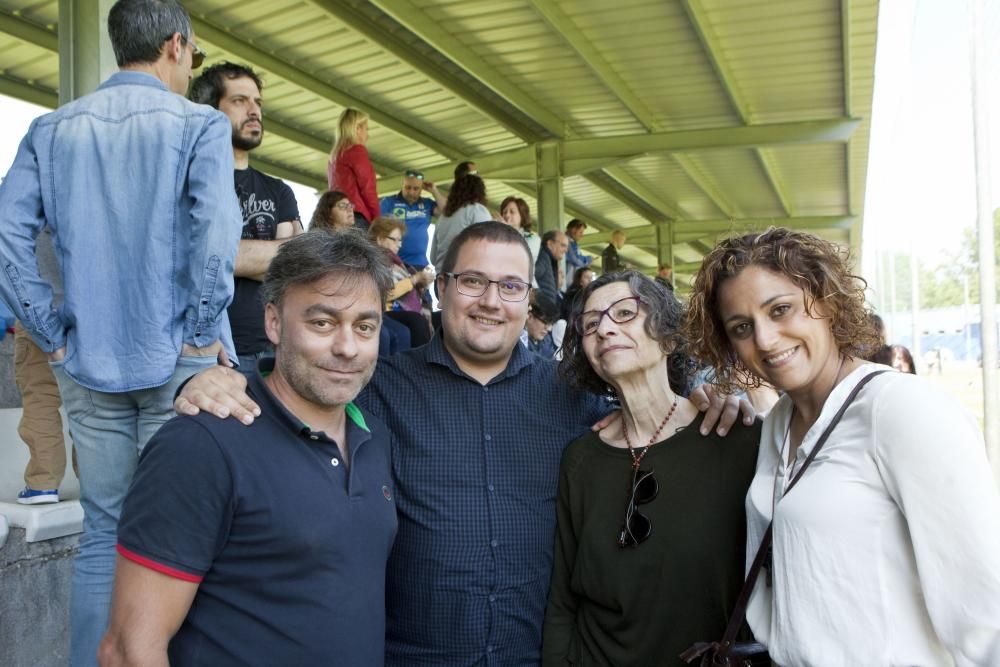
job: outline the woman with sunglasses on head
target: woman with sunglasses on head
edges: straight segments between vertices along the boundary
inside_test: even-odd
[[[354,208],[346,194],[338,191],[327,191],[321,195],[316,204],[309,228],[314,229],[340,230],[354,227]]]
[[[752,387],[764,380],[784,394],[765,419],[757,469],[747,500],[749,563],[771,527],[771,564],[757,580],[746,612],[751,628],[778,665],[1000,665],[1000,501],[977,422],[948,393],[916,376],[899,373],[860,358],[879,338],[864,306],[865,281],[849,273],[846,252],[812,235],[779,228],[724,241],[706,257],[693,287],[687,330],[695,354],[713,366],[719,385]]]
[[[337,140],[331,152],[328,167],[328,187],[333,190],[344,192],[354,207],[355,225],[366,232],[370,223],[380,212],[376,186],[376,176],[366,147],[369,133],[369,116],[361,110],[346,107],[339,118]]]
[[[669,362],[682,343],[678,333],[683,309],[672,293],[636,271],[602,275],[585,287],[577,298],[563,342],[564,356],[559,369],[570,383],[599,395],[613,394],[621,404],[621,418],[598,433],[589,433],[570,444],[563,455],[557,499],[557,531],[552,581],[543,635],[543,665],[682,665],[678,655],[696,641],[722,635],[743,580],[745,541],[744,498],[754,471],[760,427],[736,425],[727,437],[700,435],[701,413],[678,392],[684,385],[686,364]]]

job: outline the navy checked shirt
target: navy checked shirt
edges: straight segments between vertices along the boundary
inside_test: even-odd
[[[462,372],[445,348],[439,333],[424,347],[379,360],[375,375],[357,402],[386,423],[394,437],[392,448],[399,526],[387,573],[387,624],[386,665],[526,665],[540,662],[541,633],[551,573],[555,528],[555,503],[561,455],[564,447],[610,410],[600,397],[571,389],[557,377],[557,362],[542,359],[517,344],[505,371],[484,386]]]

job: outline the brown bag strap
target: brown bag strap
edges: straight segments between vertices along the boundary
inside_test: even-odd
[[[745,614],[749,599],[772,542],[773,519],[767,528],[739,595],[722,640],[720,650],[729,650],[744,622]],[[848,396],[820,437],[798,472],[785,490],[786,495],[802,477],[808,467],[815,458],[846,411],[863,387],[875,377],[888,371],[875,371],[862,378]]]

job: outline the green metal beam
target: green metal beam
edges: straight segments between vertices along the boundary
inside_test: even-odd
[[[688,176],[708,197],[723,215],[730,217],[740,217],[740,212],[712,179],[696,164],[691,156],[683,154],[673,154],[672,156]]]
[[[408,0],[371,0],[373,4],[404,26],[437,51],[456,63],[465,71],[543,127],[554,137],[565,137],[564,121],[514,85],[496,69],[487,63],[474,52],[436,22],[419,6]]]
[[[16,15],[0,9],[0,32],[8,34],[26,42],[54,52],[58,52],[58,38],[56,30],[46,26],[41,26]]]
[[[619,167],[609,167],[603,170],[624,186],[658,210],[666,217],[677,219],[684,217],[675,203],[668,201],[661,196],[653,192],[634,178],[623,169]]]
[[[56,91],[27,82],[5,74],[0,74],[0,94],[19,99],[54,110],[58,105],[58,95]]]
[[[747,105],[740,94],[735,75],[722,55],[725,50],[715,35],[709,18],[698,0],[682,0],[681,3],[709,61],[712,66],[731,105],[744,125],[751,125],[753,120],[750,116]],[[755,148],[756,159],[787,215],[793,215],[790,197],[782,182],[776,177],[772,157],[763,158],[759,148]],[[730,205],[729,210],[723,209],[725,213],[731,215],[735,214]]]
[[[450,159],[460,158],[466,151],[442,141],[342,90],[305,72],[294,65],[247,43],[228,31],[199,18],[191,17],[194,29],[200,40],[205,41],[278,76],[301,88],[343,107],[352,107],[364,110],[373,121],[402,136],[421,144]]]
[[[536,134],[524,124],[520,118],[501,113],[469,85],[441,67],[409,44],[395,36],[388,33],[386,29],[349,3],[342,0],[308,0],[313,4],[380,47],[392,54],[473,107],[482,110],[489,110],[488,115],[518,137],[532,136]]]
[[[835,230],[849,230],[859,222],[858,216],[800,216],[785,218],[756,218],[693,220],[679,220],[657,225],[646,225],[627,228],[623,228],[630,240],[643,241],[655,238],[657,226],[665,233],[672,232],[674,242],[681,243],[707,239],[713,236],[762,231],[772,226],[781,226],[806,231]],[[587,234],[583,240],[589,244],[610,243],[611,231],[594,234]]]
[[[256,157],[251,152],[250,157],[250,164],[256,169],[282,179],[291,181],[314,188],[318,191],[322,192],[327,189],[327,182],[325,177],[320,178],[313,174],[307,173],[300,170],[275,163],[262,158]]]
[[[668,216],[655,208],[645,200],[629,190],[623,184],[601,171],[584,176],[588,181],[609,195],[617,199],[640,216],[653,223],[658,223],[667,220]]]
[[[611,137],[564,140],[563,160],[627,157],[642,153],[671,152],[689,152],[720,149],[749,148],[762,146],[825,142],[846,142],[861,121],[853,118],[837,118],[828,120],[791,122],[642,134]]]

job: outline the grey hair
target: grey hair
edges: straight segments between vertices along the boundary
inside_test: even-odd
[[[270,303],[280,306],[285,293],[292,286],[313,283],[331,275],[343,275],[351,289],[362,289],[367,279],[373,282],[383,305],[394,284],[390,262],[384,250],[369,241],[359,230],[351,229],[336,231],[317,229],[300,235],[282,244],[267,271],[261,289],[261,298],[265,304]]]
[[[177,0],[118,0],[111,9],[108,16],[108,32],[119,67],[140,63],[152,63],[159,59],[163,43],[177,32],[189,40],[192,38],[192,25],[188,13]]]

